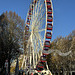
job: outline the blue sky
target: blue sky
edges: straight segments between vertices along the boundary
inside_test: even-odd
[[[75,29],[75,0],[51,0],[53,1],[53,5],[54,17],[54,24],[53,31],[52,40],[54,40],[57,36],[61,36],[65,37],[66,36]],[[29,5],[31,0],[0,0],[0,16],[3,12],[8,11],[13,11],[14,12],[15,11],[20,17],[21,15],[21,18],[25,20],[26,18],[27,13],[29,8]]]

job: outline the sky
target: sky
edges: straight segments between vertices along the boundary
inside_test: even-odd
[[[52,0],[53,4],[53,16],[54,14],[53,21],[53,29],[52,40],[53,40],[60,36],[64,37],[69,35],[74,29],[75,31],[75,0]],[[14,11],[20,16],[21,16],[22,19],[26,20],[27,13],[29,8],[29,5],[31,0],[0,0],[0,16],[3,12],[7,11],[10,12],[8,11],[13,11],[14,13]]]

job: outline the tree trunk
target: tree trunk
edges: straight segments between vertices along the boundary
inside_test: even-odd
[[[10,55],[9,53],[8,57],[9,55],[8,60],[8,75],[10,75],[10,58],[11,60]]]

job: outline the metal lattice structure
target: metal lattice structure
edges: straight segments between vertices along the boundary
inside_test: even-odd
[[[24,64],[25,64],[24,68],[28,68],[32,69],[31,68],[35,69],[35,67],[37,71],[40,72],[45,68],[45,64],[47,65],[46,57],[49,53],[46,52],[50,49],[51,37],[52,39],[53,20],[53,12],[52,1],[50,0],[32,0],[28,11],[25,25],[24,36],[24,51],[25,49],[24,55],[25,53],[24,59],[22,65],[22,69]],[[45,53],[42,51],[46,51]]]

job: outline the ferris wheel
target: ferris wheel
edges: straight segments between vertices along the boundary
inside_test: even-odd
[[[28,11],[26,20],[25,24],[24,37],[24,46],[25,54],[26,56],[24,57],[25,61],[25,63],[28,63],[24,66],[26,67],[27,65],[34,68],[36,67],[36,69],[38,72],[42,71],[45,67],[44,68],[44,63],[48,62],[46,61],[46,57],[48,54],[47,52],[50,48],[52,35],[53,23],[53,10],[52,1],[50,0],[32,0],[30,4],[29,10]],[[46,53],[42,52],[45,51],[46,51]]]

